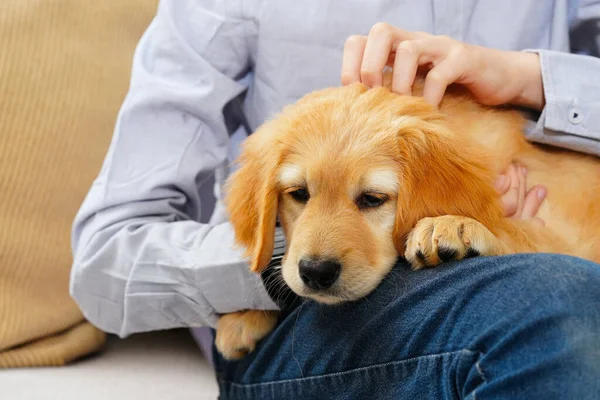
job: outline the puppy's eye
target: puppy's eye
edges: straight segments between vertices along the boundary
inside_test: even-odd
[[[310,196],[306,188],[300,188],[293,191],[289,192],[293,199],[297,201],[302,203],[306,203],[309,200]]]
[[[357,200],[357,205],[360,209],[375,208],[380,206],[387,201],[387,197],[383,195],[377,194],[378,195],[367,193],[362,193]]]

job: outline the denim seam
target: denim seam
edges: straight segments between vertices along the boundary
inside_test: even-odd
[[[487,383],[487,379],[482,369],[480,364],[480,360],[479,360],[475,362],[475,367],[478,373],[484,382],[485,383]],[[473,400],[477,400],[477,391],[478,387],[475,387],[473,391]],[[481,356],[481,353],[478,354]]]
[[[372,369],[384,367],[392,365],[397,365],[418,360],[436,358],[462,353],[466,351],[475,353],[477,353],[471,350],[463,349],[462,350],[452,351],[436,354],[426,355],[400,360],[357,368],[345,371],[326,374],[300,378],[288,379],[277,381],[265,382],[250,384],[242,384],[230,381],[220,379],[221,382],[229,384],[235,387],[244,388],[262,387],[265,386],[305,381],[339,376],[362,371],[367,371]]]
[[[468,349],[464,349],[461,351],[472,354],[477,354],[478,356],[478,360],[474,363],[477,372],[486,384],[488,380],[480,364],[481,358],[484,354],[481,351]]]
[[[483,381],[485,383],[489,382],[488,381],[480,363],[482,354],[481,352],[467,349],[464,349],[464,351],[473,354],[478,354],[478,359],[474,364],[476,370],[479,375]],[[472,393],[473,397],[473,400],[477,400],[477,389],[479,388],[474,388]]]
[[[475,364],[476,369],[483,380],[485,382],[487,382],[487,379],[482,369],[480,364],[480,360],[478,360]]]

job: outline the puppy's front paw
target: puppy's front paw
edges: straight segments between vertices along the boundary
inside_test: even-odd
[[[218,320],[216,333],[215,344],[218,350],[224,358],[232,360],[239,359],[254,350],[257,343],[273,330],[276,325],[279,313],[275,311],[249,310],[222,315]]]
[[[421,219],[407,237],[405,257],[414,269],[436,266],[444,262],[482,255],[496,255],[500,254],[501,243],[484,225],[471,218],[458,216],[441,216]]]

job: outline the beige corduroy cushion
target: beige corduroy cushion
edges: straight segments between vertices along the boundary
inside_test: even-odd
[[[100,349],[106,336],[86,322],[67,291],[71,264],[70,231],[73,219],[100,167],[110,141],[117,113],[127,91],[134,48],[156,11],[157,0],[1,0],[0,11],[0,367],[61,365]]]

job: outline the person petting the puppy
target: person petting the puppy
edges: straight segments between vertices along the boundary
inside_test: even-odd
[[[130,89],[121,109],[106,160],[74,222],[72,239],[74,255],[70,291],[88,320],[105,331],[124,337],[134,333],[184,327],[214,327],[219,315],[244,309],[278,310],[259,277],[249,271],[241,249],[234,248],[234,235],[223,206],[223,187],[244,138],[281,109],[312,90],[357,82],[373,87],[381,85],[384,66],[393,68],[392,91],[408,96],[418,70],[426,72],[424,99],[437,106],[449,84],[464,85],[482,104],[518,106],[530,115],[526,136],[530,141],[600,156],[600,59],[575,50],[596,47],[570,40],[569,32],[582,24],[598,26],[600,1],[583,0],[343,1],[244,1],[164,0],[135,51]],[[331,307],[307,301],[284,310],[281,322],[250,354],[238,361],[227,361],[215,352],[213,357],[222,399],[436,399],[447,398],[490,399],[600,399],[600,265],[561,255],[523,254],[510,256],[471,258],[447,267],[413,271],[401,262],[367,299]],[[546,194],[543,187],[527,188],[526,170],[513,164],[497,182],[509,218],[533,219]],[[280,240],[272,261],[280,260],[285,243]],[[592,43],[600,37],[578,35]]]

